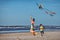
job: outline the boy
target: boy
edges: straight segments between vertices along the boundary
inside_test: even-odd
[[[44,33],[44,27],[41,23],[39,28],[41,35],[42,37]]]

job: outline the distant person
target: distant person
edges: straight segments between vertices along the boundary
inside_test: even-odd
[[[39,28],[41,35],[42,37],[44,33],[44,27],[41,23]]]

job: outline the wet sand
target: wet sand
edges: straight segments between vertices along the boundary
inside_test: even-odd
[[[42,38],[39,32],[37,32],[36,36],[34,36],[29,32],[25,32],[27,33],[12,33],[4,34],[0,34],[0,40],[60,40],[60,32],[45,32],[44,36]]]

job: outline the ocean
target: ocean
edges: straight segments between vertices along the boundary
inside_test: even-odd
[[[25,32],[30,32],[30,26],[12,26],[14,27],[10,26],[2,26],[4,27],[0,26],[0,34],[5,33],[16,33],[20,32],[18,33]],[[44,26],[45,28],[44,32],[45,31],[46,32],[53,31],[51,32],[56,31],[60,31],[60,26]],[[35,26],[35,31],[38,32],[39,32],[39,26]]]

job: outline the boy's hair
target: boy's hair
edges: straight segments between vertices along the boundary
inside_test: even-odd
[[[42,26],[42,24],[39,25]]]

